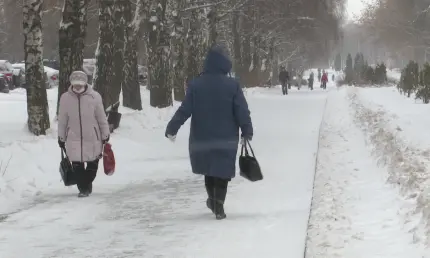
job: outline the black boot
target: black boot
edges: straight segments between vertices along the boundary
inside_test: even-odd
[[[215,200],[214,203],[214,212],[217,220],[221,220],[226,218],[226,215],[224,209],[224,203],[218,200]]]
[[[78,185],[78,188],[79,192],[78,197],[88,197],[89,195],[89,190],[85,187],[80,186],[82,185]]]
[[[89,196],[89,192],[87,191],[82,191],[84,192],[80,192],[78,195],[79,198],[88,197]]]
[[[91,194],[93,190],[93,181],[95,180],[97,173],[99,161],[98,159],[94,161],[92,161],[87,163],[86,172],[86,177],[87,189],[88,194]]]
[[[217,220],[221,220],[226,218],[226,215],[224,209],[224,204],[226,196],[227,190],[227,185],[220,187],[215,187],[214,190],[214,202],[213,200],[214,206],[214,213],[216,217]]]
[[[210,185],[206,184],[205,185],[208,196],[206,203],[207,208],[209,208],[212,212],[213,214],[214,212],[214,203],[213,192],[214,192],[212,187]]]

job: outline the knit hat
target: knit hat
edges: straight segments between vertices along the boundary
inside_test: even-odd
[[[87,85],[88,81],[88,78],[86,74],[82,71],[75,71],[71,73],[70,77],[70,81],[71,85]]]

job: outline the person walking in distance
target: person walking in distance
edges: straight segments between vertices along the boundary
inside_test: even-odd
[[[205,175],[205,185],[208,197],[206,201],[207,206],[215,215],[216,219],[220,220],[226,218],[224,207],[228,184],[235,175],[235,171],[240,129],[242,140],[251,140],[253,136],[253,127],[247,102],[239,83],[233,78],[227,77],[233,65],[221,47],[215,46],[210,49],[205,59],[204,72],[198,77],[189,82],[184,100],[168,124],[165,133],[166,137],[174,141],[181,126],[191,117],[191,125],[189,139],[189,152],[192,170],[196,174]]]
[[[323,71],[323,73],[321,79],[321,84],[322,84],[321,88],[326,89],[328,80],[328,76],[327,72]]]
[[[70,81],[71,85],[67,92],[63,93],[60,99],[58,119],[58,143],[61,148],[66,151],[77,177],[77,185],[79,192],[79,197],[86,197],[92,193],[94,180],[98,169],[99,160],[102,156],[103,144],[109,142],[110,132],[102,100],[100,94],[93,90],[88,83],[87,75],[81,71],[74,71],[70,76]]]
[[[285,67],[281,66],[280,69],[279,78],[279,82],[280,80],[283,95],[287,95],[288,93],[288,87],[289,75],[288,71],[286,71]]]
[[[312,72],[311,72],[309,77],[308,80],[308,85],[309,89],[313,90],[314,77],[314,73]]]

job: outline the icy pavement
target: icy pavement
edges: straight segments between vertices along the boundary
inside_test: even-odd
[[[413,215],[416,205],[414,200],[401,197],[398,189],[387,182],[389,174],[383,166],[378,166],[375,158],[371,156],[372,150],[366,143],[366,138],[362,131],[355,124],[354,117],[355,111],[351,110],[346,88],[331,92],[328,98],[328,103],[321,131],[320,148],[318,158],[311,218],[308,233],[307,258],[361,258],[365,257],[392,258],[430,258],[430,251],[417,241],[413,232],[419,221],[419,216]],[[367,120],[374,119],[368,116]]]
[[[24,257],[39,258],[59,257],[66,258],[176,257],[229,258],[245,257],[296,258],[303,257],[312,191],[319,127],[324,110],[327,93],[318,89],[312,92],[306,90],[298,91],[292,90],[288,96],[282,96],[280,89],[254,89],[247,92],[247,97],[250,104],[256,134],[252,144],[265,176],[263,182],[251,183],[239,177],[232,181],[226,201],[227,220],[217,221],[205,206],[206,195],[202,178],[190,173],[187,149],[188,126],[184,126],[173,145],[163,137],[164,121],[154,125],[139,113],[124,114],[124,125],[112,138],[113,147],[117,156],[118,170],[114,176],[108,178],[99,172],[92,197],[84,199],[77,199],[75,190],[55,186],[49,191],[44,191],[37,196],[34,205],[0,220],[0,258],[20,258]],[[51,172],[57,177],[58,164],[54,162]],[[45,154],[57,157],[59,153],[53,151]],[[55,139],[50,139],[51,144],[55,145]]]

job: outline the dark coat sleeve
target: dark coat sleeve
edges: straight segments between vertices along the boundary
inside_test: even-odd
[[[170,135],[175,136],[180,128],[187,120],[192,114],[193,112],[193,106],[192,102],[193,96],[193,89],[192,84],[189,84],[186,93],[185,98],[180,106],[168,124],[166,129],[165,136]]]
[[[234,111],[235,117],[240,127],[242,133],[242,137],[249,138],[247,139],[252,139],[253,135],[253,128],[249,110],[248,105],[242,90],[238,83],[236,86],[238,88],[234,97]]]

